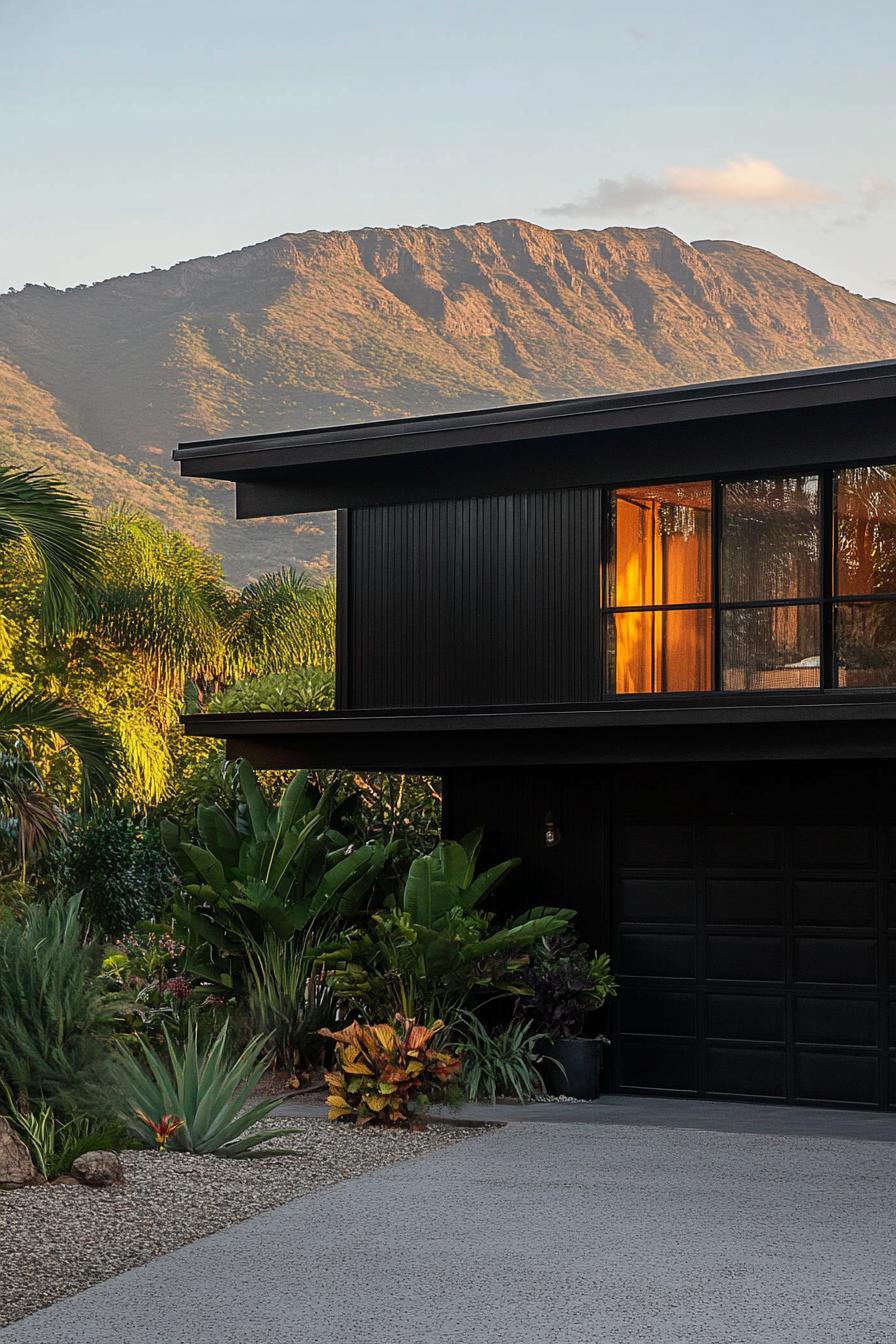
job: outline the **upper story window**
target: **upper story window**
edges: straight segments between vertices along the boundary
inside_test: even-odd
[[[834,653],[837,685],[843,687],[896,686],[896,501],[896,466],[867,466],[836,471],[834,482],[835,541],[834,588]]]
[[[611,694],[764,691],[896,685],[896,466],[850,468],[823,474],[781,474],[723,481],[700,481],[622,488],[610,492],[605,604],[606,690]]]
[[[608,573],[608,687],[618,694],[711,690],[712,681],[712,613],[710,607],[712,584],[712,492],[710,482],[692,482],[613,491],[611,502],[611,558]]]

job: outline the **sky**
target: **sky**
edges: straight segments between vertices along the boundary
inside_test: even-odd
[[[896,300],[896,7],[891,0],[761,0],[604,3],[600,0],[339,0],[153,0],[0,0],[0,163],[0,291],[32,282],[64,287],[239,248],[285,232],[428,224],[440,227],[517,216],[547,227],[664,226],[685,239],[727,238],[769,249],[857,292]]]

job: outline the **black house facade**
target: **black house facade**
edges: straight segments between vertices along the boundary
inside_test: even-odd
[[[226,737],[229,751],[262,767],[311,765],[441,774],[446,835],[483,824],[491,856],[525,859],[504,901],[562,902],[579,910],[582,935],[611,953],[622,988],[608,1028],[612,1085],[618,1090],[878,1107],[896,1104],[896,361],[624,395],[182,445],[176,454],[184,474],[235,481],[238,517],[336,508],[337,512],[337,708],[328,714],[194,716],[187,730]]]

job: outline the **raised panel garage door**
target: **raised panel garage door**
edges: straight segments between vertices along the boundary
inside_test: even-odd
[[[635,767],[619,772],[612,806],[613,952],[622,988],[615,1010],[613,1068],[618,1089],[874,1107],[896,1105],[896,827],[890,825],[894,767],[852,762],[833,766],[810,762],[787,766]]]

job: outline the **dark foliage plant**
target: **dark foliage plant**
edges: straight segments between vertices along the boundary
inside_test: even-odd
[[[577,941],[572,932],[542,939],[535,947],[529,964],[521,974],[529,994],[521,1003],[524,1011],[538,1030],[551,1040],[576,1038],[582,1036],[588,1014],[602,1007],[607,998],[617,995],[618,987],[611,971],[608,954],[590,955],[586,945]]]
[[[173,864],[163,846],[157,829],[126,814],[112,810],[97,810],[73,826],[63,857],[60,885],[63,892],[80,895],[82,910],[96,934],[107,939],[119,937],[132,929],[141,921],[155,919],[169,907],[177,886]]]

